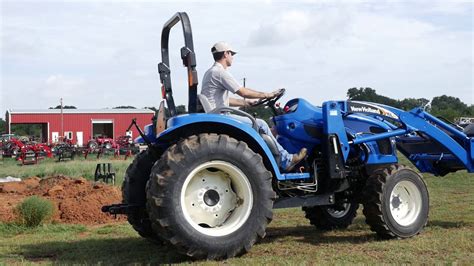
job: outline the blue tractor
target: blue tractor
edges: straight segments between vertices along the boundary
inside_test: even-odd
[[[272,139],[257,130],[257,126],[242,123],[225,114],[236,113],[255,121],[253,116],[242,111],[229,108],[210,110],[205,98],[197,94],[198,83],[191,27],[187,13],[177,13],[163,26],[161,43],[162,61],[158,66],[162,87],[163,100],[152,124],[146,127],[140,139],[150,147],[137,156],[127,170],[122,188],[123,203],[103,207],[103,211],[113,214],[126,214],[129,222],[140,235],[151,240],[169,243],[185,254],[197,258],[222,259],[237,256],[249,251],[254,243],[265,236],[266,227],[272,219],[272,211],[276,208],[301,207],[310,223],[322,230],[348,227],[356,215],[358,207],[362,205],[367,224],[382,238],[407,238],[419,234],[428,221],[429,198],[426,186],[419,173],[399,163],[397,151],[407,157],[419,171],[442,175],[462,169],[474,172],[474,132],[466,132],[429,114],[420,108],[406,111],[374,103],[349,101],[327,101],[318,107],[301,98],[289,100],[283,108],[276,108],[275,103],[284,93],[283,89],[275,98],[257,102],[273,109],[273,119],[279,143],[288,151],[294,153],[305,147],[310,153],[294,172],[286,173],[276,165],[279,157]],[[181,50],[181,56],[188,73],[189,114],[177,115],[172,92],[168,42],[171,28],[180,22],[183,28],[185,45]]]

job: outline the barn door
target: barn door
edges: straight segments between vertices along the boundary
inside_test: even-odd
[[[77,133],[76,131],[76,142],[77,146],[81,147],[82,145],[83,147],[83,133],[82,131],[78,131]]]

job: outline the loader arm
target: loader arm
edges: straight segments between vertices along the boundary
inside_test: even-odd
[[[341,111],[341,115],[336,112],[327,112],[324,114],[326,123],[325,128],[330,130],[326,133],[338,134],[340,143],[345,160],[347,156],[344,151],[351,145],[355,145],[378,140],[395,137],[397,144],[397,148],[422,172],[428,172],[438,175],[442,175],[459,170],[465,169],[469,172],[474,172],[474,138],[468,136],[458,129],[436,117],[428,113],[421,108],[415,108],[409,111],[405,111],[392,107],[375,103],[344,101],[338,102],[325,102],[322,107],[333,106],[337,104]],[[365,115],[377,118],[387,123],[392,129],[386,132],[379,133],[368,136],[359,136],[352,140],[345,142],[345,132],[334,125],[340,125],[343,116],[352,113]]]

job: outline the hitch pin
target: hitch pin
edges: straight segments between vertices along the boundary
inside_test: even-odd
[[[304,165],[303,167],[302,165],[299,169],[300,173],[304,173],[305,169]]]

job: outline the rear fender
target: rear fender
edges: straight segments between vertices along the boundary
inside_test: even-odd
[[[270,149],[261,136],[250,125],[231,118],[229,116],[218,114],[207,114],[195,113],[173,117],[167,121],[167,129],[159,134],[156,138],[152,138],[154,143],[162,148],[166,148],[177,142],[177,140],[202,133],[209,133],[226,134],[238,140],[243,141],[253,150],[261,155],[265,165],[274,175],[279,180],[285,179],[281,174],[277,163]]]

